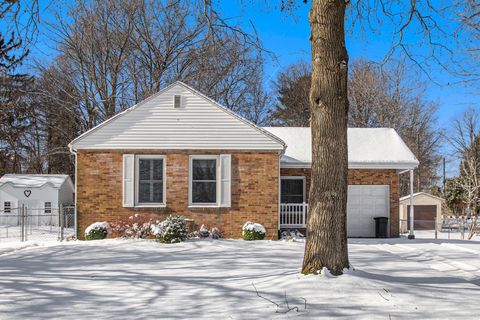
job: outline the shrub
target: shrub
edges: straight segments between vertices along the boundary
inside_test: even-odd
[[[198,233],[201,238],[208,238],[210,236],[210,232],[208,228],[208,227],[203,224],[202,224],[199,230],[199,233]]]
[[[213,227],[210,231],[210,237],[213,239],[218,239],[223,238],[223,234],[219,228],[215,227]]]
[[[260,224],[258,223],[254,223],[249,221],[244,224],[242,230],[242,235],[244,240],[261,240],[265,238],[266,232],[265,228]]]
[[[159,241],[163,243],[175,243],[183,241],[187,238],[187,228],[185,218],[181,216],[170,215],[167,219],[157,224],[151,225],[151,231],[154,237]]]
[[[302,241],[306,238],[305,237],[302,233],[297,230],[285,230],[281,232],[281,240],[286,241],[291,241],[295,242],[296,241]]]
[[[125,238],[135,238],[140,239],[153,238],[151,226],[154,222],[150,216],[144,215],[136,214],[127,218],[121,219],[115,221],[110,224],[109,233],[110,237],[116,238],[120,237]]]
[[[85,230],[85,236],[86,240],[96,240],[105,239],[107,236],[109,225],[107,222],[96,222],[88,226]]]
[[[209,238],[214,239],[218,239],[223,238],[223,234],[221,230],[219,228],[215,227],[209,230],[208,227],[202,224],[202,225],[199,230],[196,230],[188,234],[188,238],[190,239]]]

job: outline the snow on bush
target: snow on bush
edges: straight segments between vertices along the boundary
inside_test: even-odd
[[[223,238],[223,234],[221,230],[219,228],[215,227],[213,227],[210,231],[210,237],[213,239],[218,239]]]
[[[126,219],[120,219],[115,221],[110,224],[109,233],[110,237],[117,238],[128,238],[147,239],[153,237],[151,230],[151,225],[155,223],[150,216],[146,215],[134,214],[136,215],[131,216]]]
[[[266,232],[265,228],[260,224],[259,223],[255,223],[248,221],[243,226],[242,231],[242,235],[244,240],[261,240],[265,238]]]
[[[202,224],[199,230],[199,236],[202,238],[208,238],[210,236],[210,232],[208,228],[208,227],[203,224]]]
[[[105,239],[107,236],[109,225],[107,222],[95,222],[87,227],[85,230],[85,236],[86,240],[94,240]]]
[[[151,225],[151,231],[154,237],[159,241],[163,243],[175,243],[183,241],[187,238],[187,227],[185,219],[183,216],[170,215],[167,219],[157,224]]]
[[[189,239],[209,238],[214,239],[218,239],[223,238],[223,234],[221,230],[219,229],[220,228],[214,227],[209,230],[207,226],[203,224],[202,224],[199,230],[196,230],[187,235]]]
[[[297,230],[285,230],[281,232],[281,240],[284,241],[293,241],[291,242],[299,241],[303,241],[305,240],[305,236],[300,232]]]

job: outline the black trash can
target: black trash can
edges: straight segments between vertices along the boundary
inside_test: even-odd
[[[386,217],[376,217],[374,218],[375,222],[375,237],[378,238],[387,238],[388,234],[388,218]]]

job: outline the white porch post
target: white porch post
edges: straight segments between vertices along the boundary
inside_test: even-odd
[[[412,168],[410,171],[410,217],[409,215],[410,223],[410,227],[409,232],[408,239],[415,239],[414,230],[414,205],[413,192],[414,176],[414,172]]]

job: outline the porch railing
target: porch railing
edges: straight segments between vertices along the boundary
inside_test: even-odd
[[[306,228],[306,221],[308,209],[308,203],[281,203],[280,206],[280,227],[285,228]]]

